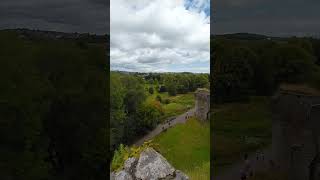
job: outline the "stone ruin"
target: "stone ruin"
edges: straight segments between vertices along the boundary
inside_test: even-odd
[[[306,93],[302,91],[292,89],[280,88],[278,94],[274,96],[272,104],[273,110],[272,135],[272,158],[277,168],[288,175],[290,180],[320,180],[320,153],[319,149],[320,139],[320,94],[314,93]]]
[[[203,121],[208,120],[210,117],[210,91],[206,89],[198,89],[195,93],[195,116],[199,119]]]
[[[139,158],[132,157],[127,159],[124,164],[124,168],[120,171],[111,173],[110,180],[167,180],[189,180],[189,177],[180,171],[173,168],[162,155],[157,152],[152,148],[147,148],[140,154]]]

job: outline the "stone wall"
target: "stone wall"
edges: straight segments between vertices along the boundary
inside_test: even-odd
[[[288,173],[291,180],[305,180],[309,179],[309,167],[312,160],[316,155],[316,149],[317,143],[315,143],[313,133],[316,132],[316,136],[320,137],[320,128],[319,124],[320,114],[320,106],[316,106],[315,108],[311,108],[313,105],[320,104],[320,96],[312,96],[296,93],[292,93],[285,91],[287,92],[280,92],[274,97],[272,106],[273,108],[272,143],[272,153],[274,162],[278,168]]]
[[[210,111],[210,92],[206,89],[198,89],[195,93],[195,114],[197,118],[204,121],[209,119],[210,115],[209,113]]]

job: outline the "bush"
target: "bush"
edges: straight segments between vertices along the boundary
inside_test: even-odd
[[[153,94],[154,92],[154,88],[153,87],[149,87],[149,90],[148,90],[150,94]]]
[[[160,102],[161,104],[162,100],[162,99],[160,95],[157,95],[156,98],[156,100]]]
[[[118,171],[116,170],[122,169],[122,168],[124,164],[125,160],[129,158],[129,151],[128,147],[126,147],[122,144],[121,143],[119,147],[116,151],[115,149],[114,155],[112,160],[111,169],[114,171]]]
[[[138,120],[139,118],[138,124],[139,124],[138,128],[140,131],[141,132],[145,132],[148,130],[152,129],[158,124],[160,117],[163,113],[163,110],[160,103],[156,101],[155,102],[142,104],[138,110],[137,114]]]
[[[177,92],[177,88],[175,84],[171,82],[167,87],[168,94],[171,96],[176,96]]]
[[[164,100],[165,105],[166,104],[170,104],[170,98],[169,100],[168,98]]]
[[[122,144],[119,145],[119,147],[114,153],[111,164],[111,171],[118,171],[122,169],[124,165],[124,163],[128,158],[133,157],[138,158],[143,150],[150,147],[157,148],[158,145],[152,143],[151,139],[150,141],[143,142],[143,145],[137,147],[135,146],[131,147],[125,146]]]
[[[167,92],[166,86],[162,85],[161,84],[159,91],[160,92]]]

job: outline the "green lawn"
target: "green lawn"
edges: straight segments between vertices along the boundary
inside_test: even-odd
[[[190,108],[194,106],[194,101],[195,101],[193,93],[181,94],[179,94],[175,96],[169,96],[167,92],[163,93],[159,93],[155,91],[154,94],[148,96],[147,100],[145,101],[150,102],[156,101],[157,94],[158,95],[160,95],[163,102],[166,98],[167,99],[171,100],[169,104],[162,103],[162,107],[164,111],[164,115],[163,115],[162,119],[166,119],[166,118],[174,116],[179,115],[185,112]]]
[[[210,173],[210,127],[209,123],[201,123],[193,118],[188,120],[185,124],[179,124],[154,138],[153,143],[156,144],[156,148],[175,168],[180,170],[184,172],[193,180],[202,180],[209,179]]]
[[[244,153],[249,153],[255,150],[264,148],[271,143],[271,113],[269,110],[269,99],[266,97],[252,97],[248,103],[233,103],[216,106],[213,110],[217,112],[213,114],[213,130],[214,138],[213,136],[214,159],[214,169],[217,174],[221,173],[227,167],[241,159]]]

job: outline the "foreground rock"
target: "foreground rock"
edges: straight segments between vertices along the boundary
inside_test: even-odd
[[[151,148],[146,148],[140,155],[139,159],[134,158],[130,158],[126,161],[124,165],[124,169],[119,172],[115,173],[114,180],[131,180],[135,179],[144,180],[156,180],[160,179],[171,180],[189,180],[188,176],[180,171],[173,168],[163,156]]]
[[[158,179],[165,178],[169,176],[173,176],[174,174],[175,169],[166,161],[164,157],[151,148],[148,148],[140,154],[140,157],[137,165],[135,174],[136,178],[143,179],[141,180],[154,179]]]

